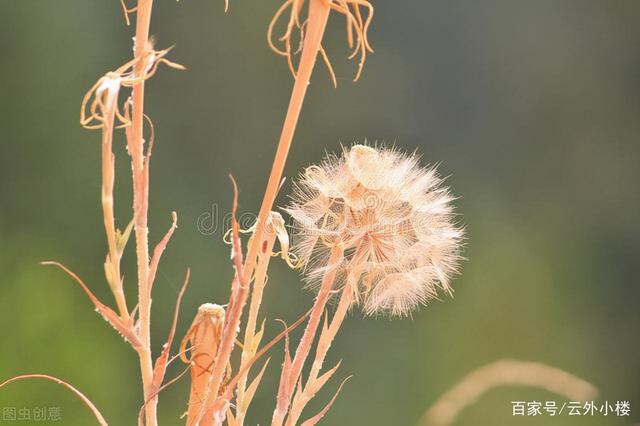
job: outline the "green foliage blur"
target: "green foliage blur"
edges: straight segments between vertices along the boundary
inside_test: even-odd
[[[374,50],[358,83],[351,82],[357,64],[346,59],[344,19],[332,18],[324,44],[340,78],[336,90],[321,62],[315,71],[285,173],[288,177],[278,202],[284,205],[292,178],[306,165],[352,141],[386,141],[408,151],[418,150],[426,163],[437,163],[451,186],[468,236],[462,275],[455,280],[455,296],[431,303],[408,319],[364,318],[356,311],[346,323],[330,353],[330,363],[343,359],[340,372],[305,414],[312,415],[328,400],[342,377],[354,374],[322,425],[415,425],[426,408],[464,375],[482,365],[503,358],[539,361],[567,370],[597,385],[600,401],[631,400],[631,418],[595,417],[512,418],[511,400],[564,400],[539,390],[509,387],[491,392],[461,415],[458,425],[630,425],[640,420],[640,287],[640,225],[640,164],[640,2],[633,0],[446,1],[375,1],[376,15],[369,34]],[[130,59],[132,28],[125,25],[118,0],[0,0],[0,380],[25,372],[45,372],[70,381],[94,401],[112,425],[133,425],[142,401],[137,356],[96,313],[80,289],[63,272],[37,263],[57,259],[76,271],[106,303],[113,303],[102,274],[106,247],[100,207],[99,133],[81,129],[78,119],[81,97],[100,76]],[[169,329],[176,295],[187,267],[193,270],[178,329],[183,336],[201,302],[226,302],[232,270],[228,247],[222,242],[222,218],[230,209],[232,172],[240,187],[240,212],[257,213],[293,82],[284,60],[266,46],[266,28],[280,1],[233,0],[225,16],[222,0],[155,1],[152,28],[159,49],[176,44],[169,57],[189,68],[184,73],[163,67],[148,84],[146,110],[155,122],[156,138],[151,170],[150,241],[155,244],[169,227],[171,210],[178,212],[179,226],[160,265],[153,296],[153,348],[156,355]],[[60,407],[63,425],[94,425],[88,410],[65,390],[46,381],[15,383],[0,390],[0,407]],[[276,317],[291,322],[311,306],[313,295],[300,287],[298,274],[274,258],[262,312],[270,336],[281,330]],[[282,344],[271,352],[271,365],[251,409],[248,424],[266,424],[275,402],[277,368],[282,358]],[[116,211],[120,228],[131,219],[130,167],[121,133],[116,139]],[[160,394],[160,424],[178,425],[187,400],[189,380],[183,380]],[[131,245],[123,264],[130,306],[135,294],[135,265]],[[167,375],[172,378],[185,367],[176,361]]]

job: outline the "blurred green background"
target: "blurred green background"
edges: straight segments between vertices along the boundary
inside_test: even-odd
[[[469,235],[462,275],[455,282],[455,298],[434,302],[406,320],[370,319],[356,312],[345,324],[330,354],[330,361],[344,360],[339,373],[307,413],[312,415],[330,396],[342,376],[355,374],[323,422],[328,425],[413,425],[436,398],[467,373],[480,366],[505,357],[544,362],[586,378],[600,389],[599,401],[631,400],[632,418],[601,417],[523,419],[511,417],[511,400],[563,400],[545,392],[519,388],[495,390],[464,412],[457,425],[631,425],[640,419],[639,267],[640,157],[640,2],[635,0],[437,1],[386,1],[375,1],[376,14],[369,36],[376,53],[369,57],[361,82],[351,83],[356,63],[347,61],[343,19],[332,19],[324,43],[340,78],[335,91],[322,64],[316,69],[285,173],[289,177],[343,143],[366,140],[394,142],[400,148],[422,152],[425,162],[438,163],[452,188]],[[85,92],[100,76],[130,59],[132,29],[125,26],[118,1],[54,0],[0,0],[0,380],[19,373],[46,372],[69,380],[90,397],[113,425],[132,425],[141,404],[137,357],[95,312],[78,287],[59,270],[38,266],[39,261],[55,258],[77,272],[105,302],[112,302],[102,275],[105,246],[100,207],[99,133],[82,129],[78,123],[79,104]],[[151,172],[150,242],[157,242],[169,225],[172,209],[179,214],[179,227],[163,259],[154,289],[153,336],[156,354],[170,325],[176,294],[187,266],[192,268],[191,284],[184,301],[178,333],[184,334],[200,303],[226,301],[232,270],[219,226],[214,232],[198,232],[198,218],[215,208],[222,217],[230,208],[231,190],[227,175],[232,172],[240,185],[240,212],[257,212],[293,82],[283,59],[267,49],[265,38],[267,24],[281,1],[234,0],[224,16],[222,0],[155,1],[152,28],[158,47],[176,46],[169,57],[190,69],[182,73],[164,68],[148,83],[147,112],[155,121],[156,141]],[[82,404],[51,382],[23,382],[0,390],[0,407],[60,407],[63,425],[85,425],[95,423]],[[312,304],[312,295],[300,288],[298,275],[274,260],[263,308],[271,336],[280,329],[274,318],[292,321]],[[277,365],[283,357],[280,345],[250,413],[249,424],[266,424],[274,404]],[[129,165],[120,134],[117,138],[117,217],[121,227],[131,219]],[[183,380],[160,395],[161,424],[176,426],[186,405],[189,381]],[[125,285],[133,301],[135,270],[131,251],[124,261]],[[169,372],[169,378],[183,368],[176,363]]]

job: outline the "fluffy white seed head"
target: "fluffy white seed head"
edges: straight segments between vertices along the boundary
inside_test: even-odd
[[[371,315],[386,313],[399,316],[408,315],[412,310],[436,297],[438,288],[451,294],[450,278],[457,272],[463,232],[454,222],[453,198],[433,167],[420,167],[418,156],[404,154],[394,149],[355,144],[350,148],[345,148],[340,156],[328,155],[319,166],[312,165],[303,172],[295,185],[291,204],[285,209],[294,220],[292,249],[305,268],[306,279],[310,286],[316,286],[328,268],[338,267],[336,288],[351,286],[365,313]],[[327,265],[330,252],[335,245],[344,249],[344,259],[337,265]]]

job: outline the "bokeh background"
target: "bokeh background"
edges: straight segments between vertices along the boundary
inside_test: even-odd
[[[639,267],[640,157],[640,3],[634,0],[432,1],[378,1],[369,39],[375,49],[358,84],[350,82],[357,64],[347,61],[343,19],[332,18],[325,43],[340,80],[335,90],[323,65],[316,68],[286,170],[289,177],[329,152],[356,141],[387,141],[409,151],[417,149],[427,163],[437,163],[454,191],[468,234],[463,273],[455,282],[455,299],[443,298],[405,320],[370,319],[355,313],[346,323],[331,352],[330,361],[344,360],[338,378],[354,373],[323,425],[415,425],[429,404],[464,375],[482,365],[505,357],[549,363],[593,382],[600,390],[599,401],[631,400],[632,418],[512,418],[510,400],[563,400],[542,391],[514,388],[493,391],[463,413],[459,425],[631,425],[640,419]],[[1,0],[0,11],[0,380],[23,372],[47,372],[72,382],[92,399],[113,425],[131,425],[141,404],[137,357],[94,311],[79,288],[59,270],[38,266],[41,260],[58,259],[78,273],[103,300],[112,302],[102,275],[105,246],[100,207],[99,134],[82,129],[78,123],[79,101],[98,77],[130,59],[132,29],[125,26],[118,1],[52,0]],[[179,333],[183,335],[200,303],[226,301],[232,270],[220,226],[198,230],[198,219],[217,212],[221,218],[230,208],[231,190],[227,175],[232,171],[241,187],[240,212],[250,214],[258,209],[293,82],[284,61],[266,48],[266,26],[281,1],[233,0],[226,16],[221,0],[155,1],[152,28],[158,47],[176,46],[170,57],[190,68],[184,73],[163,68],[148,85],[147,111],[155,121],[156,143],[152,162],[150,240],[156,243],[168,227],[172,209],[179,214],[179,227],[164,256],[154,290],[153,321],[154,351],[158,351],[171,321],[175,297],[187,266],[192,268],[192,282],[183,304]],[[87,410],[63,389],[47,382],[24,382],[0,390],[0,407],[60,407],[64,425],[94,424]],[[274,260],[263,306],[269,334],[280,330],[275,318],[291,321],[311,306],[313,296],[300,288],[298,274]],[[250,413],[249,424],[265,424],[273,407],[280,345]],[[117,217],[122,227],[130,220],[129,163],[120,134],[116,143],[118,156]],[[160,395],[161,424],[178,425],[187,400],[188,383],[185,379]],[[129,298],[133,301],[135,269],[130,252],[124,270]],[[336,378],[311,408],[317,409],[338,385]],[[278,203],[286,203],[287,182]],[[174,365],[170,377],[183,367]]]

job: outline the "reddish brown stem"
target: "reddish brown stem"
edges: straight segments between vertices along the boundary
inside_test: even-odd
[[[144,141],[143,137],[144,119],[144,107],[145,73],[147,65],[146,57],[149,47],[149,34],[151,14],[153,0],[138,0],[137,9],[134,51],[136,60],[134,71],[139,80],[133,87],[131,128],[127,142],[132,161],[134,221],[136,241],[136,250],[138,273],[139,336],[143,347],[138,351],[145,399],[149,401],[145,408],[146,426],[157,426],[157,397],[152,395],[153,383],[153,366],[150,345],[150,331],[151,299],[149,289],[149,253],[147,220],[148,210],[148,179],[149,165],[144,153]]]
[[[267,215],[272,211],[276,196],[281,183],[285,164],[295,131],[311,76],[317,59],[330,11],[331,0],[310,0],[308,22],[304,40],[304,44],[298,69],[276,154],[257,221],[256,233],[249,247],[244,269],[248,277],[252,276],[256,263],[260,243],[263,239]]]
[[[225,366],[229,361],[234,344],[237,326],[248,295],[247,284],[253,274],[257,261],[258,252],[265,230],[267,216],[271,212],[282,178],[284,168],[311,75],[316,61],[330,12],[331,0],[310,0],[308,25],[299,67],[273,165],[257,221],[256,231],[249,245],[246,259],[241,272],[236,267],[236,276],[232,286],[238,290],[230,300],[228,316],[229,328],[225,327],[225,332],[211,377],[211,383],[207,397],[208,403],[204,405],[210,407],[215,398],[219,393]]]

